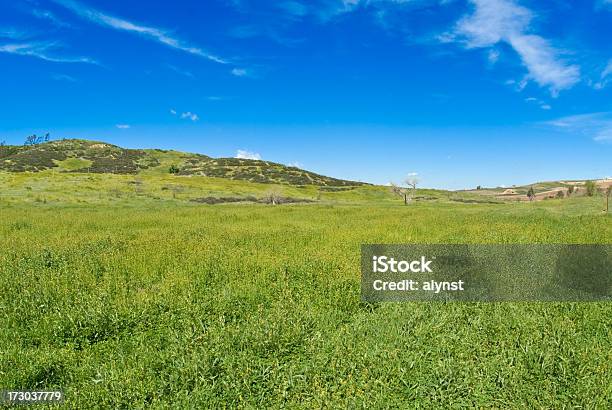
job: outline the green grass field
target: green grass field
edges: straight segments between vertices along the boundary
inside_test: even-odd
[[[188,200],[201,196],[263,194],[270,186],[233,181],[164,176],[139,176],[141,184],[133,184],[134,176],[73,174],[57,175],[0,173],[0,389],[65,389],[67,408],[350,407],[388,407],[607,408],[612,400],[612,305],[608,303],[406,303],[367,304],[360,301],[359,251],[361,243],[612,243],[612,217],[601,212],[601,197],[504,204],[464,204],[445,200],[445,193],[421,191],[439,199],[404,205],[383,187],[362,187],[348,191],[323,193],[319,203],[275,206],[252,204],[200,205]],[[286,187],[286,194],[317,199],[317,187]],[[161,188],[170,183],[186,187],[179,192]]]

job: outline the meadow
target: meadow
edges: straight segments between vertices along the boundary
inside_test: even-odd
[[[320,203],[287,205],[239,204],[202,205],[188,200],[202,195],[262,194],[268,186],[210,179],[205,187],[188,178],[180,179],[183,191],[162,190],[163,185],[177,182],[141,178],[142,184],[129,183],[135,177],[76,174],[53,179],[43,173],[27,175],[3,173],[0,182],[0,388],[64,389],[69,408],[346,407],[391,407],[606,408],[612,400],[612,305],[608,303],[363,303],[360,298],[359,250],[363,243],[612,243],[612,217],[601,212],[601,198],[578,198],[531,203],[483,204],[452,202],[436,191],[424,192],[440,199],[404,205],[380,186],[345,192],[323,193]],[[317,198],[315,188],[284,187],[291,195]]]

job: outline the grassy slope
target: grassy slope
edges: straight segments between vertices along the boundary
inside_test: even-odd
[[[530,188],[533,188],[536,194],[559,188],[564,188],[566,189],[571,186],[577,187],[581,187],[581,184],[572,183],[568,183],[561,181],[547,181],[545,182],[538,182],[531,184],[520,186],[515,186],[504,188],[500,187],[490,188],[485,188],[478,190],[475,189],[463,191],[474,194],[487,195],[497,195],[501,194],[508,189],[514,190],[517,194],[526,195]],[[582,183],[585,181],[577,181]]]
[[[176,167],[177,172],[181,175],[195,175],[263,183],[298,185],[337,186],[360,186],[365,184],[359,182],[342,180],[321,175],[301,169],[267,161],[232,158],[212,158],[205,155],[168,150],[146,149],[148,150],[128,149],[101,142],[78,139],[67,139],[26,146],[0,146],[0,171],[21,172],[38,172],[52,169],[58,172],[74,172],[159,175],[168,174],[170,166]]]
[[[7,203],[16,202],[77,203],[106,204],[129,201],[150,202],[176,201],[183,202],[204,197],[244,197],[248,196],[263,197],[271,190],[277,190],[282,196],[326,202],[366,202],[370,201],[396,203],[401,202],[401,198],[391,193],[387,187],[366,185],[357,187],[341,187],[339,191],[329,190],[337,188],[313,186],[315,185],[295,186],[283,184],[266,184],[227,179],[195,176],[176,176],[153,168],[137,175],[65,173],[51,170],[34,173],[14,173],[0,172],[0,201]],[[447,200],[450,194],[448,192],[424,189],[418,191],[418,196],[422,197]],[[480,198],[476,195],[464,193],[452,195],[457,199],[466,198]]]
[[[161,200],[134,191],[133,176],[74,175],[51,178],[42,174],[0,174],[0,312],[0,385],[21,388],[64,388],[71,407],[135,407],[288,406],[448,407],[461,406],[558,408],[568,405],[604,408],[612,398],[610,382],[612,308],[609,303],[458,303],[362,304],[359,295],[359,245],[364,242],[529,243],[611,243],[612,225],[610,217],[601,214],[601,198],[580,198],[529,203],[493,205],[426,202],[403,206],[383,188],[324,194],[336,201],[343,198],[360,201],[361,205],[335,203],[289,206],[239,205],[207,206],[184,202],[183,195],[261,192],[270,187],[225,180],[142,175],[142,191],[166,196]],[[177,182],[190,187],[175,200],[161,186]],[[289,188],[294,195],[315,195],[297,188]],[[47,203],[35,202],[37,195],[46,197]]]

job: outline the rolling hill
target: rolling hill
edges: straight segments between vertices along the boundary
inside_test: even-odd
[[[294,167],[268,161],[232,158],[214,158],[201,154],[155,149],[127,149],[104,142],[75,139],[65,139],[32,145],[16,146],[0,146],[0,170],[12,172],[37,172],[52,169],[62,172],[126,174],[160,174],[172,172],[180,176],[196,175],[271,184],[304,185],[311,185],[323,187],[352,187],[368,185],[362,182],[344,180],[321,175]]]
[[[585,185],[587,180],[564,180],[562,181],[555,181],[537,182],[526,185],[508,187],[482,188],[460,191],[462,192],[495,198],[499,200],[510,201],[528,201],[527,193],[532,187],[535,195],[534,199],[539,200],[555,198],[563,198],[571,195],[576,196],[581,196],[586,195]],[[606,178],[592,180],[596,190],[603,192],[612,185],[612,179]]]

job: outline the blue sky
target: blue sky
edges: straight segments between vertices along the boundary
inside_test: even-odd
[[[520,184],[541,180],[606,177],[612,175],[612,0],[575,1],[457,0],[205,0],[142,1],[84,0],[25,0],[0,3],[0,141],[19,145],[28,134],[50,132],[53,138],[84,138],[102,140],[127,147],[171,148],[220,156],[254,157],[294,165],[328,175],[377,183],[400,182],[409,173],[418,173],[422,186],[450,188]]]

